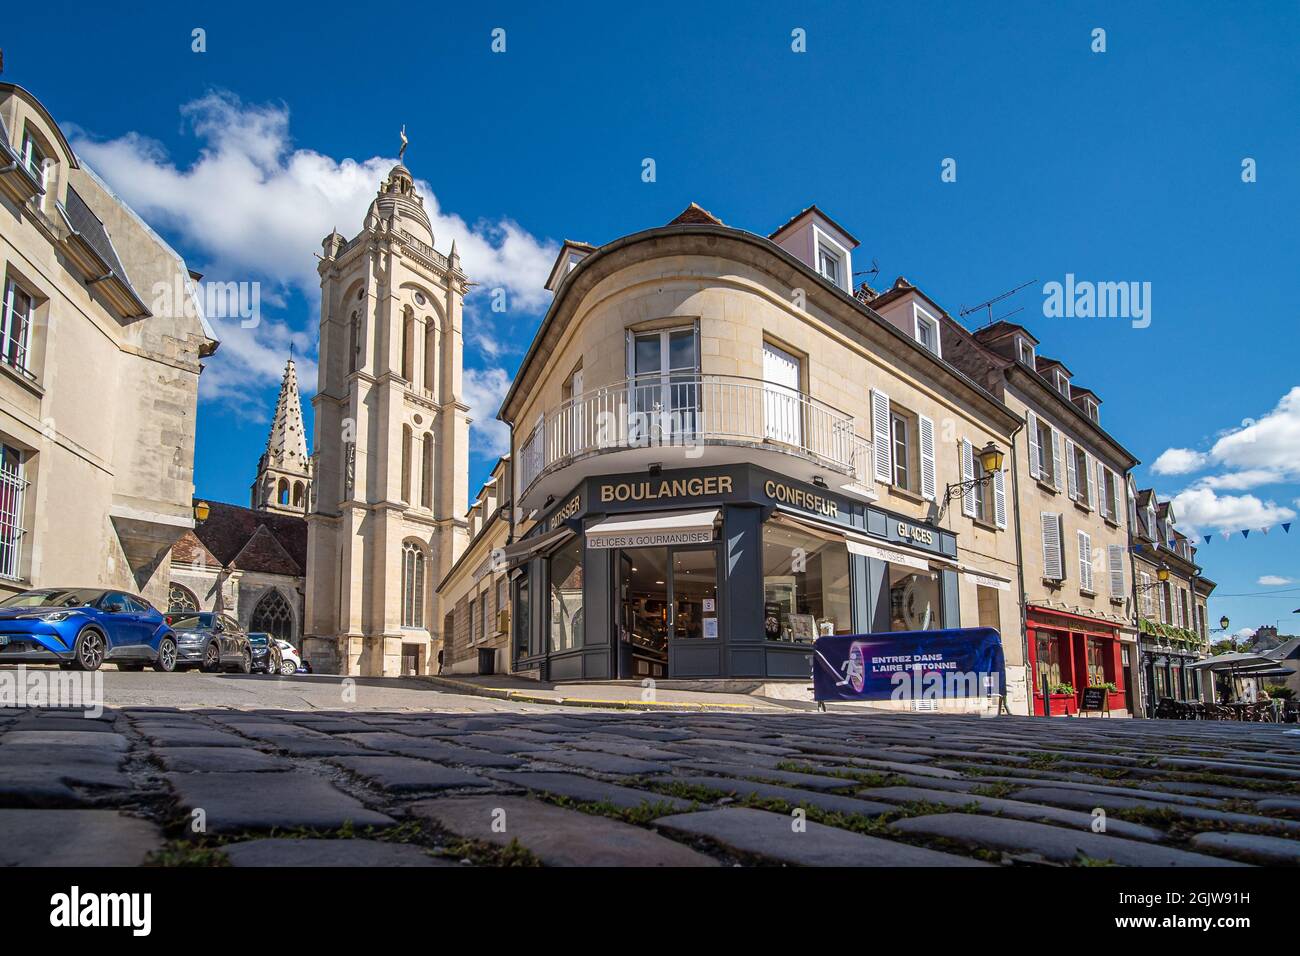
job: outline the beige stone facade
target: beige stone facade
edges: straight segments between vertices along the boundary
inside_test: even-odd
[[[850,293],[852,237],[814,206],[767,238],[727,227],[694,205],[672,223],[596,247],[567,243],[550,281],[556,297],[500,411],[513,428],[514,496],[517,505],[513,541],[525,540],[584,481],[598,476],[643,473],[683,476],[703,468],[754,465],[872,509],[918,542],[947,531],[957,542],[951,559],[921,555],[923,566],[946,571],[953,590],[942,627],[993,625],[1003,636],[1013,708],[1025,709],[1015,534],[1006,473],[981,485],[987,496],[978,512],[954,506],[939,516],[947,488],[973,476],[971,451],[993,443],[1007,452],[1020,421],[1014,411],[942,357],[941,347],[896,327]],[[638,404],[641,344],[678,331],[696,343],[688,364],[660,366],[665,391],[650,398],[655,416],[677,409],[674,387],[687,393],[688,441],[635,440],[625,406]],[[543,608],[533,612],[531,645],[516,666],[534,668],[552,613]],[[759,666],[736,651],[724,675]],[[587,642],[604,622],[587,608]],[[534,586],[530,596],[534,605],[548,601]],[[851,624],[843,619],[827,623],[841,631]],[[913,560],[918,553],[905,545],[898,550]],[[586,578],[600,569],[588,564]]]
[[[444,613],[442,628],[443,674],[509,673],[511,664],[511,608],[508,569],[500,554],[509,540],[509,518],[510,458],[504,455],[496,464],[468,512],[469,544],[438,587],[437,594]]]
[[[195,419],[200,360],[217,349],[184,262],[72,152],[61,130],[38,100],[20,87],[0,83],[0,202],[4,207],[0,252],[4,296],[0,339],[0,594],[34,586],[111,586],[139,592],[161,608],[168,602],[169,549],[192,524]]]
[[[322,289],[318,391],[313,400],[315,415],[314,507],[309,517],[307,620],[304,647],[316,670],[371,676],[434,671],[443,611],[434,589],[465,545],[469,421],[462,388],[462,309],[468,283],[453,243],[448,255],[437,253],[429,219],[408,169],[398,164],[381,185],[360,232],[349,241],[335,232],[325,238],[319,269]]]

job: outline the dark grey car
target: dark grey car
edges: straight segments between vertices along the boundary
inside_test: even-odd
[[[251,673],[253,660],[252,648],[248,637],[232,616],[217,612],[194,612],[170,612],[166,617],[176,637],[177,649],[177,670],[197,667],[206,672],[229,670],[246,674]]]

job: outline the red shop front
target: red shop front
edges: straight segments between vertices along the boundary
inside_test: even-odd
[[[1077,714],[1085,687],[1112,683],[1116,689],[1108,694],[1110,710],[1124,710],[1126,706],[1125,692],[1127,677],[1123,664],[1121,642],[1117,626],[1112,622],[1044,607],[1030,605],[1027,610],[1028,643],[1033,685],[1034,714],[1041,716],[1046,713],[1043,692],[1044,677],[1049,685],[1050,713],[1054,716]]]

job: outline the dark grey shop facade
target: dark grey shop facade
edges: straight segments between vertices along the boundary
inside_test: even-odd
[[[811,642],[817,635],[929,629],[960,626],[955,534],[750,463],[695,469],[591,477],[551,502],[525,536],[504,549],[511,568],[513,671],[551,681],[664,678],[804,678],[811,673]]]

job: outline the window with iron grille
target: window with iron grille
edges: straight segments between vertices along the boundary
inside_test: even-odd
[[[8,446],[0,446],[0,577],[14,579],[21,578],[21,552],[24,530],[22,526],[23,504],[27,482],[24,478],[23,458],[20,452]]]

